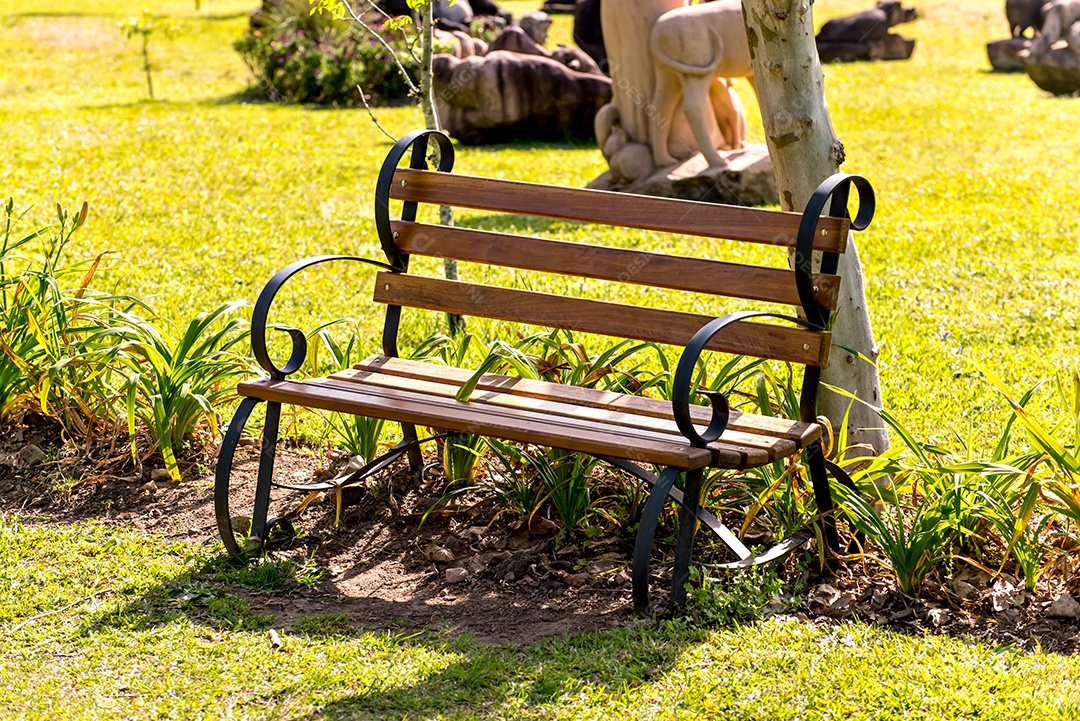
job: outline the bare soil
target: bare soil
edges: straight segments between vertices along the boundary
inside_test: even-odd
[[[257,612],[273,613],[281,627],[314,615],[344,613],[352,624],[372,629],[427,629],[470,634],[480,643],[529,645],[549,636],[573,635],[636,623],[630,601],[631,535],[556,540],[557,525],[545,518],[518,519],[484,501],[474,505],[443,504],[423,518],[438,499],[442,484],[437,472],[428,471],[418,486],[404,463],[363,485],[345,489],[339,520],[334,494],[315,497],[295,521],[296,532],[267,544],[273,553],[308,557],[324,570],[320,582],[293,595],[245,592]],[[951,579],[929,578],[916,599],[899,592],[888,574],[873,562],[850,560],[821,576],[801,576],[803,590],[797,597],[777,601],[775,609],[824,624],[855,618],[910,634],[948,634],[1003,646],[1070,654],[1080,652],[1080,626],[1075,619],[1049,618],[1047,608],[1067,588],[1061,581],[1043,582],[1037,594],[1024,594],[1022,582],[974,568],[958,568]],[[48,425],[27,427],[0,444],[0,513],[16,512],[33,522],[65,524],[94,519],[200,545],[216,537],[212,473],[188,470],[182,483],[162,479],[149,468],[124,470],[123,452],[110,464],[55,452],[38,458],[34,448],[56,447],[56,430]],[[335,476],[347,458],[280,449],[274,478],[302,485]],[[250,507],[257,466],[256,450],[251,445],[239,448],[230,495],[235,524]],[[653,597],[665,598],[670,581],[670,551],[660,547],[654,559]],[[272,515],[293,511],[306,499],[306,493],[275,489]]]

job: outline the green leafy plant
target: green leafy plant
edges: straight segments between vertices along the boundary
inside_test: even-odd
[[[161,453],[170,476],[176,480],[181,479],[176,452],[193,433],[204,424],[215,437],[218,431],[217,407],[236,393],[232,381],[251,372],[250,360],[233,349],[247,338],[247,322],[232,316],[241,306],[237,303],[230,303],[198,315],[175,335],[151,321],[129,312],[118,314],[125,324],[103,329],[98,333],[101,338],[112,338],[120,341],[119,372],[123,374],[126,409],[133,458],[138,464],[137,437],[137,422],[148,431],[154,445]]]
[[[0,247],[0,352],[6,361],[0,364],[0,421],[31,407],[60,420],[66,428],[86,434],[112,417],[108,361],[117,351],[114,343],[100,342],[92,334],[110,321],[113,303],[136,303],[128,297],[99,294],[90,288],[104,254],[87,261],[68,263],[66,255],[74,234],[87,222],[88,205],[84,203],[78,214],[70,215],[59,203],[56,207],[58,226],[42,228],[19,238],[14,229],[26,214],[15,215],[13,200],[5,205],[5,222]],[[36,239],[43,241],[39,253],[27,253]]]
[[[376,103],[405,99],[414,91],[419,65],[410,43],[382,13],[371,12],[360,15],[363,25],[342,19],[341,13],[313,12],[306,0],[275,0],[266,11],[260,12],[260,27],[247,30],[233,45],[253,75],[259,87],[271,100],[283,102],[358,105],[367,101],[360,93],[368,92]]]

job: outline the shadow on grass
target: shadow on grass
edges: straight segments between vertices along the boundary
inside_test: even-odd
[[[341,650],[345,657],[359,647],[366,663],[381,664],[400,658],[401,667],[376,666],[377,670],[352,677],[346,668],[339,696],[300,719],[456,716],[503,718],[508,708],[541,706],[588,685],[590,694],[608,697],[645,683],[674,667],[683,653],[702,639],[702,634],[645,623],[575,635],[551,636],[529,646],[480,644],[470,634],[444,628],[374,630],[354,622],[355,602],[313,604],[311,599],[295,593],[300,588],[296,568],[289,570],[279,563],[240,564],[225,557],[205,558],[120,608],[87,619],[83,634],[114,630],[140,632],[178,623],[191,623],[226,632],[279,629],[287,647],[291,645],[298,659],[286,682],[275,686],[273,697],[303,699],[311,693],[314,676],[327,682],[318,659],[335,655],[324,644],[354,644]],[[300,609],[325,611],[301,616],[289,624],[257,610],[247,599],[254,593]],[[365,612],[387,618],[401,613],[404,604],[364,598]],[[501,599],[477,596],[466,600],[468,604],[496,606]]]

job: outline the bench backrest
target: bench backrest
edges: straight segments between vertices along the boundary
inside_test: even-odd
[[[807,262],[795,270],[727,262],[416,222],[417,205],[422,203],[642,229],[786,247],[809,259],[808,247],[835,259],[845,248],[851,223],[847,217],[816,217],[804,226],[803,214],[450,174],[454,152],[446,136],[421,130],[402,139],[387,158],[376,191],[376,218],[381,242],[390,264],[402,272],[379,272],[373,299],[390,307],[384,341],[388,355],[396,354],[396,329],[402,306],[683,346],[714,316],[406,274],[411,254],[790,305],[803,310],[808,318],[826,318],[836,308],[840,282],[835,261],[822,265],[828,272],[811,273]],[[818,330],[744,320],[708,344],[707,349],[819,366],[827,365],[831,337],[822,321]],[[439,171],[423,170],[428,136],[438,142],[442,155]],[[403,201],[401,219],[390,219],[390,200]],[[411,146],[411,168],[397,167]]]

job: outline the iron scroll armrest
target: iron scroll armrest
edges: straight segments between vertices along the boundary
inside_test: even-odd
[[[859,199],[859,210],[855,218],[851,220],[851,230],[860,231],[868,227],[875,213],[876,201],[874,189],[867,179],[859,175],[836,173],[823,181],[813,193],[803,212],[796,239],[794,256],[792,262],[799,299],[808,320],[819,327],[826,327],[829,323],[829,312],[818,305],[812,276],[815,236],[821,215],[830,197],[829,216],[843,218],[850,217],[847,208],[852,185],[857,190]],[[836,274],[839,262],[839,253],[826,252],[821,254],[821,273]]]
[[[270,308],[278,291],[295,274],[309,267],[326,262],[340,260],[355,261],[373,265],[384,270],[397,271],[393,266],[382,262],[360,257],[337,255],[311,257],[297,261],[277,272],[260,293],[254,308],[251,327],[251,340],[253,353],[260,366],[275,380],[281,380],[300,369],[306,357],[307,343],[305,335],[301,330],[290,327],[273,327],[290,335],[292,346],[289,359],[283,368],[278,368],[270,358],[267,347],[267,322]]]
[[[702,434],[696,429],[690,414],[690,397],[695,368],[703,350],[713,338],[732,324],[752,318],[771,317],[791,322],[811,330],[824,329],[804,319],[765,311],[745,311],[726,314],[711,321],[697,331],[687,344],[679,360],[674,376],[672,396],[672,408],[675,421],[680,431],[695,447],[704,448],[719,438],[726,428],[731,413],[725,395],[718,392],[697,390],[696,392],[708,398],[712,406],[712,416],[708,427]]]

